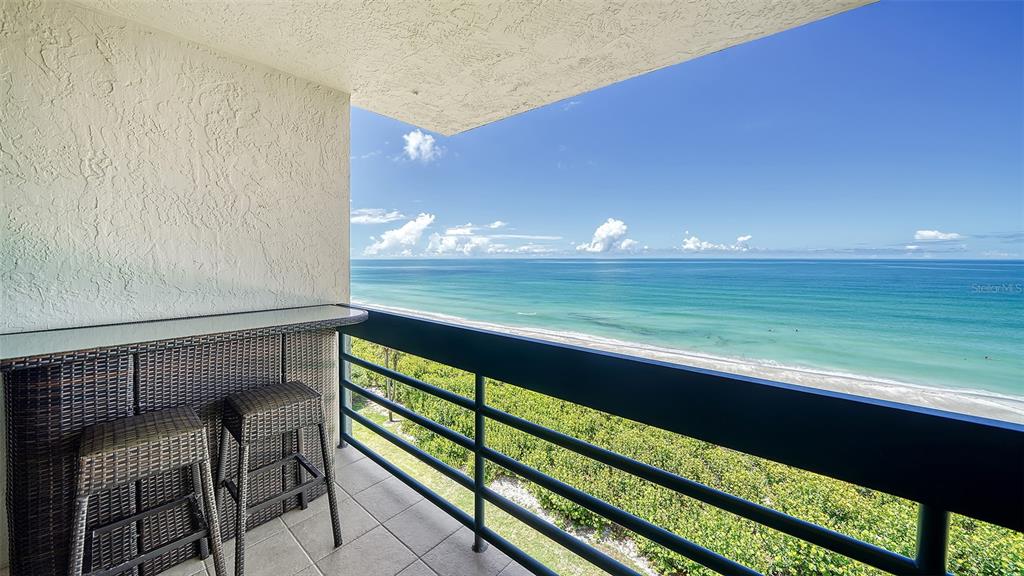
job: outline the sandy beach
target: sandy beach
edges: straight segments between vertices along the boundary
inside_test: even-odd
[[[1024,398],[975,390],[931,387],[903,382],[797,367],[786,366],[692,353],[687,351],[577,333],[534,328],[518,327],[468,320],[463,318],[356,301],[354,305],[362,304],[407,315],[463,325],[480,329],[639,357],[676,364],[701,368],[901,403],[1024,424]]]

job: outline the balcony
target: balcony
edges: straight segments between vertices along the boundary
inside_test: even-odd
[[[343,351],[345,447],[335,451],[336,480],[343,492],[341,508],[345,545],[334,550],[326,498],[315,500],[307,510],[293,510],[252,530],[247,537],[252,575],[489,576],[552,575],[553,567],[577,566],[571,573],[639,575],[650,569],[633,556],[598,547],[561,528],[484,481],[474,470],[499,466],[717,573],[750,575],[759,573],[589,494],[587,481],[565,483],[489,447],[486,434],[463,435],[392,400],[394,391],[376,384],[388,380],[443,400],[474,414],[474,427],[507,426],[699,502],[891,574],[945,574],[947,569],[950,512],[1020,530],[1024,521],[1022,426],[729,376],[492,333],[374,310],[366,323],[340,329],[349,336],[472,372],[476,398],[462,396]],[[913,555],[902,555],[710,487],[531,422],[486,404],[490,374],[500,375],[502,386],[513,382],[573,404],[685,434],[918,502],[917,523],[905,526],[907,534],[915,533]],[[398,422],[412,423],[465,449],[475,460],[467,473],[425,452],[393,425]],[[213,574],[210,560],[191,559],[163,573],[188,576]],[[537,548],[537,534],[503,530],[517,521],[551,540]],[[524,544],[547,553],[543,563],[520,547]],[[501,528],[492,528],[487,519],[499,515]],[[570,384],[587,381],[586,389]]]
[[[195,408],[211,435],[210,452],[222,463],[237,452],[217,453],[222,404],[228,394],[299,379],[319,391],[333,417],[345,544],[333,549],[322,497],[301,511],[297,499],[273,500],[303,478],[265,468],[303,444],[296,437],[263,439],[251,471],[262,476],[254,495],[271,503],[248,535],[250,574],[386,576],[742,574],[831,574],[833,564],[873,573],[924,575],[956,573],[980,554],[985,576],[1024,572],[1024,426],[533,340],[374,310],[364,324],[347,325],[363,312],[346,307],[352,293],[351,142],[349,122],[352,104],[448,136],[637,76],[869,5],[871,0],[764,2],[611,3],[601,11],[586,3],[469,3],[459,6],[339,2],[179,2],[87,0],[44,2],[14,0],[0,6],[0,80],[6,96],[0,109],[0,255],[0,378],[6,478],[0,521],[0,575],[55,576],[67,573],[78,440],[87,426],[183,405]],[[99,536],[106,566],[143,551],[140,576],[214,574],[196,546],[162,552],[190,528],[172,509],[188,479],[171,470],[106,490],[90,514],[91,527],[117,525]],[[787,475],[802,505],[740,489],[732,478],[763,482],[766,473]],[[827,483],[861,504],[869,493],[890,507],[864,519],[842,499],[813,497]],[[681,443],[738,467],[734,477],[671,447]],[[423,360],[450,383],[404,370],[396,355]],[[147,508],[164,515],[152,523],[132,520]],[[227,501],[220,512],[222,521],[235,511]]]

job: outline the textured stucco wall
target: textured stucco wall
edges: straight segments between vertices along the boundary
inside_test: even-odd
[[[348,301],[348,205],[349,96],[261,65],[244,62],[140,25],[63,3],[0,0],[0,333],[344,301]],[[0,567],[7,566],[6,508],[0,509]],[[0,474],[6,467],[5,440],[0,443]]]
[[[267,67],[242,61],[131,22],[64,3],[1,0],[0,13],[0,301],[0,332],[5,332],[348,301],[348,95]]]

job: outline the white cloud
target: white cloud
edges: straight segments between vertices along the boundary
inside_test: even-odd
[[[555,241],[560,240],[564,237],[553,235],[539,235],[517,234],[495,234],[490,236],[491,238],[498,239],[522,239],[520,240]]]
[[[702,240],[696,236],[689,236],[684,239],[682,247],[683,251],[702,251],[707,250],[726,249],[726,246],[722,244],[716,244]]]
[[[634,251],[639,249],[639,243],[632,239],[626,238],[620,242],[619,247],[621,250],[628,251]]]
[[[464,236],[473,235],[475,228],[472,223],[467,223],[459,226],[448,228],[445,233],[446,235],[457,236]]]
[[[568,111],[574,108],[580,104],[580,101],[576,100],[571,100],[562,104],[562,111]]]
[[[437,145],[434,137],[429,134],[425,134],[418,129],[403,135],[405,143],[403,150],[407,158],[411,160],[418,160],[424,163],[428,163],[438,159],[443,155],[444,150],[441,146]]]
[[[363,251],[368,255],[374,255],[398,252],[404,255],[411,254],[411,249],[418,243],[424,232],[433,222],[435,218],[434,214],[421,213],[416,218],[409,221],[399,228],[384,232],[379,238],[373,237],[374,242]]]
[[[491,240],[487,237],[467,235],[451,235],[447,234],[443,235],[435,233],[431,235],[426,252],[439,255],[450,254],[461,254],[469,256],[475,253],[486,252],[491,252]]]
[[[469,223],[448,228],[442,233],[431,234],[425,253],[433,255],[451,255],[506,254],[537,254],[555,252],[555,248],[542,244],[532,242],[518,246],[511,246],[500,241],[505,240],[524,240],[539,241],[560,240],[561,236],[513,234],[478,234],[479,231],[486,231],[501,228],[508,225],[500,220],[486,225],[480,226]]]
[[[556,249],[552,247],[538,244],[525,244],[514,249],[514,252],[522,254],[543,254],[556,252]]]
[[[693,252],[714,251],[737,252],[745,252],[751,249],[747,243],[752,237],[752,235],[743,235],[739,236],[734,244],[715,243],[702,240],[695,235],[689,235],[684,238],[682,246],[682,251]],[[690,234],[688,230],[685,234]]]
[[[387,223],[405,218],[407,217],[397,210],[386,211],[388,210],[377,208],[354,209],[351,214],[351,223],[356,224],[374,224]]]
[[[923,241],[936,241],[955,240],[963,238],[961,234],[953,232],[942,232],[938,230],[917,230],[914,236],[914,240]]]
[[[472,223],[468,223],[448,228],[445,233],[447,235],[462,235],[462,236],[475,234],[479,231],[490,229],[492,230],[502,228],[507,226],[507,223],[499,220],[489,224],[481,225],[476,225]],[[496,235],[495,237],[500,237]]]
[[[375,150],[370,152],[359,155],[354,155],[350,156],[350,160],[358,160],[369,159],[380,155],[382,150]]]
[[[606,252],[614,248],[621,242],[626,239],[626,234],[629,233],[629,228],[623,220],[617,220],[614,218],[607,218],[594,232],[594,236],[589,243],[577,245],[577,250],[584,252]]]
[[[591,242],[577,245],[576,248],[579,251],[595,253],[604,253],[616,249],[623,249],[623,244],[628,240],[631,244],[633,241],[626,238],[628,231],[628,227],[623,221],[608,217],[607,221],[602,224],[595,230]]]

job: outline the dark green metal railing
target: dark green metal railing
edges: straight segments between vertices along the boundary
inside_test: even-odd
[[[372,309],[366,323],[343,328],[340,332],[474,373],[476,398],[470,399],[342,351],[342,438],[475,532],[474,550],[483,550],[489,542],[539,576],[555,574],[485,525],[485,502],[498,507],[610,574],[638,576],[637,572],[490,489],[484,483],[484,463],[491,462],[706,567],[725,575],[757,575],[753,570],[541,472],[486,446],[486,420],[493,420],[674,491],[894,575],[945,575],[949,512],[955,512],[1020,531],[1024,530],[1024,426],[679,366],[435,322]],[[588,407],[919,502],[916,557],[910,558],[757,504],[514,416],[486,405],[486,381],[489,377]],[[474,412],[474,438],[469,438],[349,380],[349,362]],[[350,408],[354,392],[474,453],[472,478],[420,449]],[[351,436],[350,419],[357,422],[474,493],[474,515],[467,514]]]

